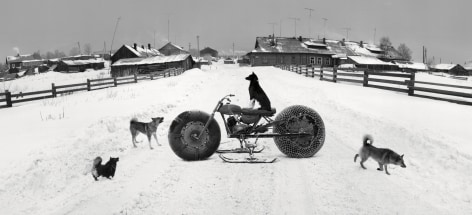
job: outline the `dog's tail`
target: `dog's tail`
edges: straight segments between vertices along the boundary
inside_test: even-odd
[[[130,121],[130,123],[137,122],[138,122],[138,119],[135,117],[133,117]]]
[[[363,140],[363,144],[364,146],[368,145],[372,145],[374,141],[372,136],[368,134],[366,135],[364,135]]]
[[[96,167],[102,163],[102,158],[100,157],[96,157],[93,162],[93,164],[92,169],[96,169]]]
[[[354,158],[354,162],[356,162],[356,160],[359,155],[360,154],[356,154]]]

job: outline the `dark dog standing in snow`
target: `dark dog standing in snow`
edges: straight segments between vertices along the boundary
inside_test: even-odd
[[[159,146],[162,144],[159,144],[156,134],[157,129],[159,125],[159,124],[163,122],[164,117],[155,117],[157,118],[152,118],[151,117],[152,121],[147,123],[140,122],[135,118],[131,119],[130,124],[130,130],[132,137],[132,142],[134,147],[137,147],[135,143],[137,142],[136,140],[136,136],[137,136],[139,132],[144,134],[147,136],[149,144],[149,149],[153,149],[151,145],[151,136],[153,136],[156,141],[156,142]]]
[[[263,110],[271,111],[271,103],[268,97],[263,90],[259,83],[257,75],[253,72],[252,74],[245,78],[245,79],[250,81],[249,89],[249,93],[251,102],[257,101],[260,105],[261,107],[258,109]]]
[[[109,161],[104,165],[100,164],[102,163],[102,158],[100,157],[98,157],[94,159],[92,169],[92,175],[97,182],[98,178],[98,177],[102,176],[107,178],[109,179],[112,177],[114,177],[117,165],[118,160],[119,162],[119,158],[114,158],[110,157]]]
[[[400,155],[389,149],[377,148],[372,145],[374,139],[369,135],[365,135],[363,139],[363,145],[360,150],[358,154],[356,154],[354,158],[354,163],[359,155],[361,158],[360,164],[363,169],[366,169],[363,163],[370,157],[371,157],[378,162],[379,166],[377,170],[381,171],[385,168],[386,174],[390,175],[387,169],[387,164],[391,164],[398,165],[404,168],[406,168],[403,158],[404,155]]]

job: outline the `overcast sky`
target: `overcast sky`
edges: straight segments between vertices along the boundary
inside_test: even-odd
[[[470,13],[472,6],[472,1],[468,0],[331,0],[327,1],[309,0],[174,0],[167,1],[146,0],[16,0],[0,2],[0,9],[0,58],[16,54],[15,48],[19,49],[21,54],[28,54],[38,50],[43,54],[57,49],[67,54],[78,42],[82,45],[90,42],[94,51],[103,50],[104,44],[110,49],[116,22],[121,16],[113,45],[113,50],[124,44],[149,44],[160,48],[169,40],[187,49],[190,42],[193,49],[197,47],[196,35],[200,35],[200,49],[208,46],[223,52],[231,53],[233,42],[236,50],[245,52],[253,50],[256,36],[267,36],[272,33],[273,25],[267,23],[278,23],[274,27],[275,34],[285,36],[295,36],[295,23],[291,17],[300,19],[296,24],[297,36],[309,37],[311,28],[311,37],[317,38],[325,36],[330,39],[341,39],[348,36],[345,28],[350,28],[348,40],[373,42],[375,36],[376,43],[383,36],[388,36],[395,47],[404,42],[412,51],[414,60],[422,62],[422,45],[427,47],[429,57],[435,57],[437,63],[462,63],[472,60],[472,27]],[[309,11],[304,8],[314,8],[310,20]],[[168,37],[168,23],[170,19],[170,32]],[[327,19],[325,29],[323,17]]]

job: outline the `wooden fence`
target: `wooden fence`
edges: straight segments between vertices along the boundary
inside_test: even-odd
[[[464,100],[464,98],[468,99],[472,98],[472,92],[461,92],[456,89],[463,89],[472,90],[472,87],[456,85],[419,81],[415,80],[415,73],[408,73],[396,71],[379,71],[356,68],[342,69],[327,67],[322,67],[298,65],[278,65],[277,67],[281,69],[290,71],[307,77],[318,78],[323,81],[338,82],[348,82],[360,84],[365,87],[369,87],[406,93],[410,96],[414,96],[432,99],[447,101],[462,104],[472,105],[472,102]],[[448,90],[433,88],[439,86],[443,88],[448,88],[452,90]],[[419,87],[418,85],[427,85],[423,87]],[[429,94],[425,95],[420,92],[422,92]],[[452,98],[445,98],[446,95]]]
[[[4,102],[4,105],[0,105],[0,108],[13,107],[13,104],[56,97],[59,95],[64,95],[79,91],[90,91],[102,89],[112,87],[116,87],[120,85],[135,83],[138,83],[138,81],[147,80],[154,80],[167,77],[180,75],[185,71],[181,68],[176,69],[172,68],[167,70],[166,70],[143,75],[136,75],[124,77],[107,78],[97,79],[87,79],[86,83],[81,83],[65,85],[57,85],[54,83],[51,84],[51,89],[47,90],[28,92],[24,93],[22,92],[13,94],[7,90],[3,93],[0,93],[0,104]]]

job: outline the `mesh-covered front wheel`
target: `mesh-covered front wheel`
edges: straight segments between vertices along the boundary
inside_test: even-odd
[[[211,120],[208,128],[204,129],[207,122],[210,118],[210,115],[201,111],[186,111],[176,117],[171,124],[168,135],[169,144],[176,155],[185,160],[202,160],[208,158],[216,151],[220,144],[221,134],[219,126],[215,119]],[[200,135],[203,130],[202,136]]]
[[[322,119],[316,111],[308,107],[300,105],[294,105],[286,108],[277,115],[275,119],[277,121],[282,121],[274,127],[274,132],[279,134],[296,133],[308,133],[312,135],[299,137],[297,136],[286,136],[274,137],[274,141],[281,152],[290,157],[299,158],[305,158],[314,156],[322,147],[325,139],[325,127]]]

